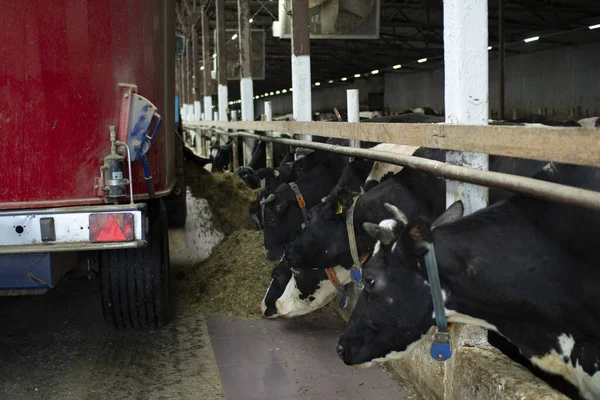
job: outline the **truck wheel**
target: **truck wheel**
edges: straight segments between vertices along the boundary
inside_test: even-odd
[[[169,250],[167,216],[166,208],[164,202],[160,199],[148,202],[148,212],[149,230],[147,234],[147,247],[132,249],[109,250],[100,252],[99,263],[101,278],[101,292],[103,311],[106,322],[118,329],[143,328],[153,328],[163,326],[169,322],[171,317],[171,311],[169,299]]]
[[[177,179],[178,181],[170,195],[164,198],[164,201],[167,209],[168,221],[169,228],[170,227],[180,228],[185,226],[187,215],[187,204],[186,189],[183,176]]]

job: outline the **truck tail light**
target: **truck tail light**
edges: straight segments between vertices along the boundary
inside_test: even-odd
[[[107,214],[90,214],[89,219],[89,236],[91,242],[113,242],[132,241],[134,238],[134,218],[132,213],[109,213]]]

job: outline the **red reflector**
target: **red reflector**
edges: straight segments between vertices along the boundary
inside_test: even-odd
[[[108,214],[90,214],[89,219],[89,233],[90,241],[95,242],[108,242],[131,241],[134,239],[134,221],[133,214],[129,213],[112,213]]]

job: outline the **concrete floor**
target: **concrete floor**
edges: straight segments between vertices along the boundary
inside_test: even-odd
[[[107,327],[103,321],[99,295],[99,279],[71,276],[63,279],[57,288],[41,296],[15,297],[0,297],[0,399],[202,399],[254,400],[259,399],[383,399],[407,399],[406,395],[384,371],[377,367],[367,370],[360,370],[345,366],[335,352],[335,345],[342,330],[339,320],[327,313],[294,320],[252,321],[205,315],[200,305],[186,298],[188,291],[176,291],[182,281],[174,280],[175,314],[173,321],[164,329],[148,332],[118,332]],[[199,255],[188,249],[190,229],[170,230],[172,276],[180,276],[189,271]]]

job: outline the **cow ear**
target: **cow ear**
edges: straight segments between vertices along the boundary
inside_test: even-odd
[[[455,202],[439,217],[436,220],[432,225],[432,229],[437,227],[457,220],[463,217],[464,213],[464,206],[461,200]]]
[[[427,251],[426,244],[432,242],[433,238],[431,224],[423,218],[419,218],[414,221],[409,223],[405,228],[402,235],[402,241],[407,252],[411,252],[417,256],[423,256]]]
[[[369,222],[364,222],[363,227],[368,234],[374,239],[379,241],[386,246],[392,244],[396,239],[395,232],[391,229],[383,227],[377,224]]]

